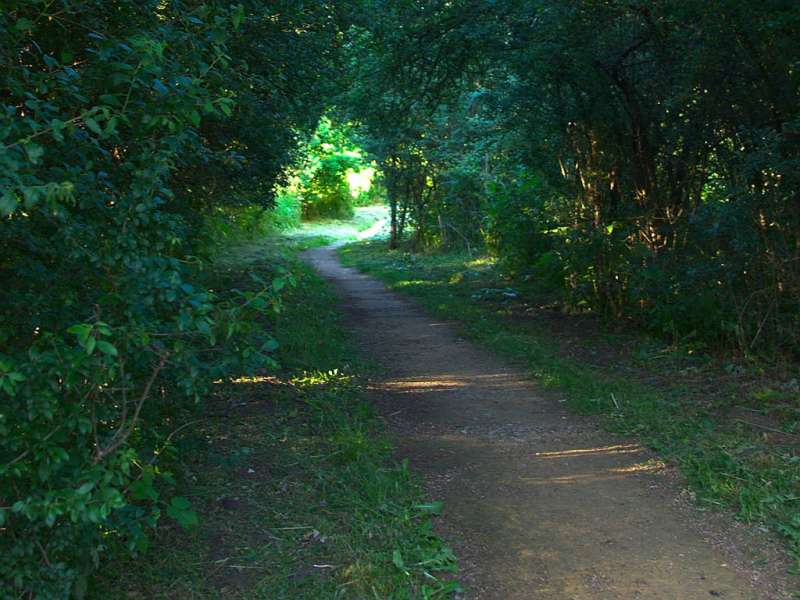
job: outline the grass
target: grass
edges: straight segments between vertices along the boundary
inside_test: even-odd
[[[337,241],[353,241],[361,239],[361,234],[377,223],[384,222],[388,219],[388,207],[384,205],[376,205],[372,206],[356,207],[353,218],[348,220],[322,219],[304,222],[290,234],[293,239],[307,244],[310,239],[314,245],[320,245]]]
[[[743,378],[729,377],[710,360],[669,350],[664,345],[635,334],[612,331],[554,313],[526,303],[524,298],[537,292],[513,289],[490,258],[455,254],[417,255],[387,250],[385,242],[367,242],[345,246],[339,251],[344,263],[383,279],[390,287],[414,297],[437,316],[458,320],[466,335],[527,369],[533,377],[577,412],[599,416],[609,429],[634,435],[681,470],[700,505],[729,508],[743,521],[758,523],[781,534],[796,562],[800,557],[800,454],[797,450],[800,430],[796,380],[783,388],[771,382],[747,381],[747,393],[743,393]]]
[[[350,598],[402,599],[450,597],[457,587],[451,576],[456,564],[453,554],[432,532],[432,520],[441,507],[427,500],[419,480],[404,463],[395,461],[382,424],[363,394],[361,380],[371,368],[360,359],[341,323],[329,288],[298,256],[299,250],[320,240],[317,236],[304,236],[298,241],[249,244],[226,256],[224,280],[247,280],[246,273],[254,270],[266,278],[279,265],[293,274],[296,284],[284,297],[284,309],[273,323],[264,323],[279,342],[280,370],[221,383],[213,398],[207,399],[204,418],[185,430],[177,443],[182,460],[173,466],[178,478],[175,494],[190,499],[200,524],[185,531],[164,517],[146,556],[118,561],[107,566],[95,582],[92,597],[163,598],[238,598],[265,599]]]

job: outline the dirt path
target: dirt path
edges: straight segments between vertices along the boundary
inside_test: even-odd
[[[682,507],[676,488],[644,448],[600,431],[588,420],[568,413],[557,401],[542,397],[534,383],[492,355],[459,338],[455,328],[427,316],[411,302],[385,289],[378,281],[341,266],[332,247],[308,251],[307,257],[339,290],[349,321],[366,353],[385,366],[385,378],[372,384],[374,398],[388,422],[400,455],[410,459],[413,467],[423,473],[434,497],[445,502],[443,534],[459,555],[468,598],[574,600],[688,600],[718,598],[733,600],[790,599],[776,575],[752,568],[751,550],[736,549],[736,534],[720,533],[709,520]]]

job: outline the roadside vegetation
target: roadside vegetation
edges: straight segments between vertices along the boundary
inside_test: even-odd
[[[633,435],[679,469],[700,506],[730,510],[741,520],[767,527],[784,539],[791,554],[800,562],[800,514],[797,509],[800,485],[800,457],[797,452],[800,435],[800,413],[796,405],[799,371],[732,361],[730,357],[698,354],[688,346],[675,346],[592,315],[570,313],[549,288],[512,278],[491,256],[454,253],[415,254],[404,250],[388,250],[384,240],[349,245],[339,250],[344,263],[383,279],[391,288],[415,298],[440,318],[455,319],[466,334],[527,370],[546,391],[579,413],[600,416],[608,429]]]
[[[253,287],[253,277],[270,278],[278,270],[288,283],[275,319],[262,324],[276,339],[278,368],[217,382],[202,414],[194,415],[172,439],[178,451],[169,467],[177,479],[174,493],[190,502],[195,517],[183,527],[172,519],[159,527],[146,556],[112,562],[99,575],[91,597],[103,598],[123,594],[129,598],[373,598],[409,599],[447,597],[457,586],[441,575],[455,569],[455,557],[432,532],[431,520],[441,507],[426,500],[420,483],[406,464],[394,458],[380,421],[360,389],[369,369],[341,326],[331,291],[296,254],[318,239],[304,237],[292,242],[284,238],[241,244],[214,264],[216,284],[246,289]]]

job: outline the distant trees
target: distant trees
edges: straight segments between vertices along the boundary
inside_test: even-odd
[[[564,289],[567,300],[621,318],[631,318],[661,334],[691,341],[696,347],[728,345],[745,352],[800,352],[800,203],[797,198],[800,169],[800,108],[798,62],[800,58],[800,6],[781,0],[758,3],[682,0],[666,2],[517,0],[500,4],[489,0],[464,0],[453,2],[410,2],[390,7],[375,2],[373,19],[362,24],[355,50],[356,75],[347,106],[373,139],[370,149],[381,161],[399,224],[412,223],[415,246],[467,245],[483,239],[514,272],[526,273]]]

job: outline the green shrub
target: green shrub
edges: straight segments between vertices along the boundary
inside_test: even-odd
[[[221,237],[242,235],[261,228],[275,178],[296,145],[295,132],[320,118],[323,61],[331,60],[338,32],[326,6],[296,8],[295,3],[209,3],[118,0],[29,1],[6,2],[0,14],[0,248],[0,307],[0,597],[50,599],[81,595],[86,577],[109,551],[141,553],[147,546],[147,531],[166,518],[188,527],[195,520],[188,501],[171,496],[171,478],[163,463],[175,450],[169,440],[177,419],[197,406],[213,380],[274,365],[274,343],[253,336],[255,316],[275,310],[284,278],[259,282],[255,291],[218,290],[206,281],[207,257]],[[267,98],[277,76],[294,92],[292,98]],[[308,54],[297,54],[294,31],[315,30],[303,38]],[[293,68],[278,72],[261,59],[265,54]]]

